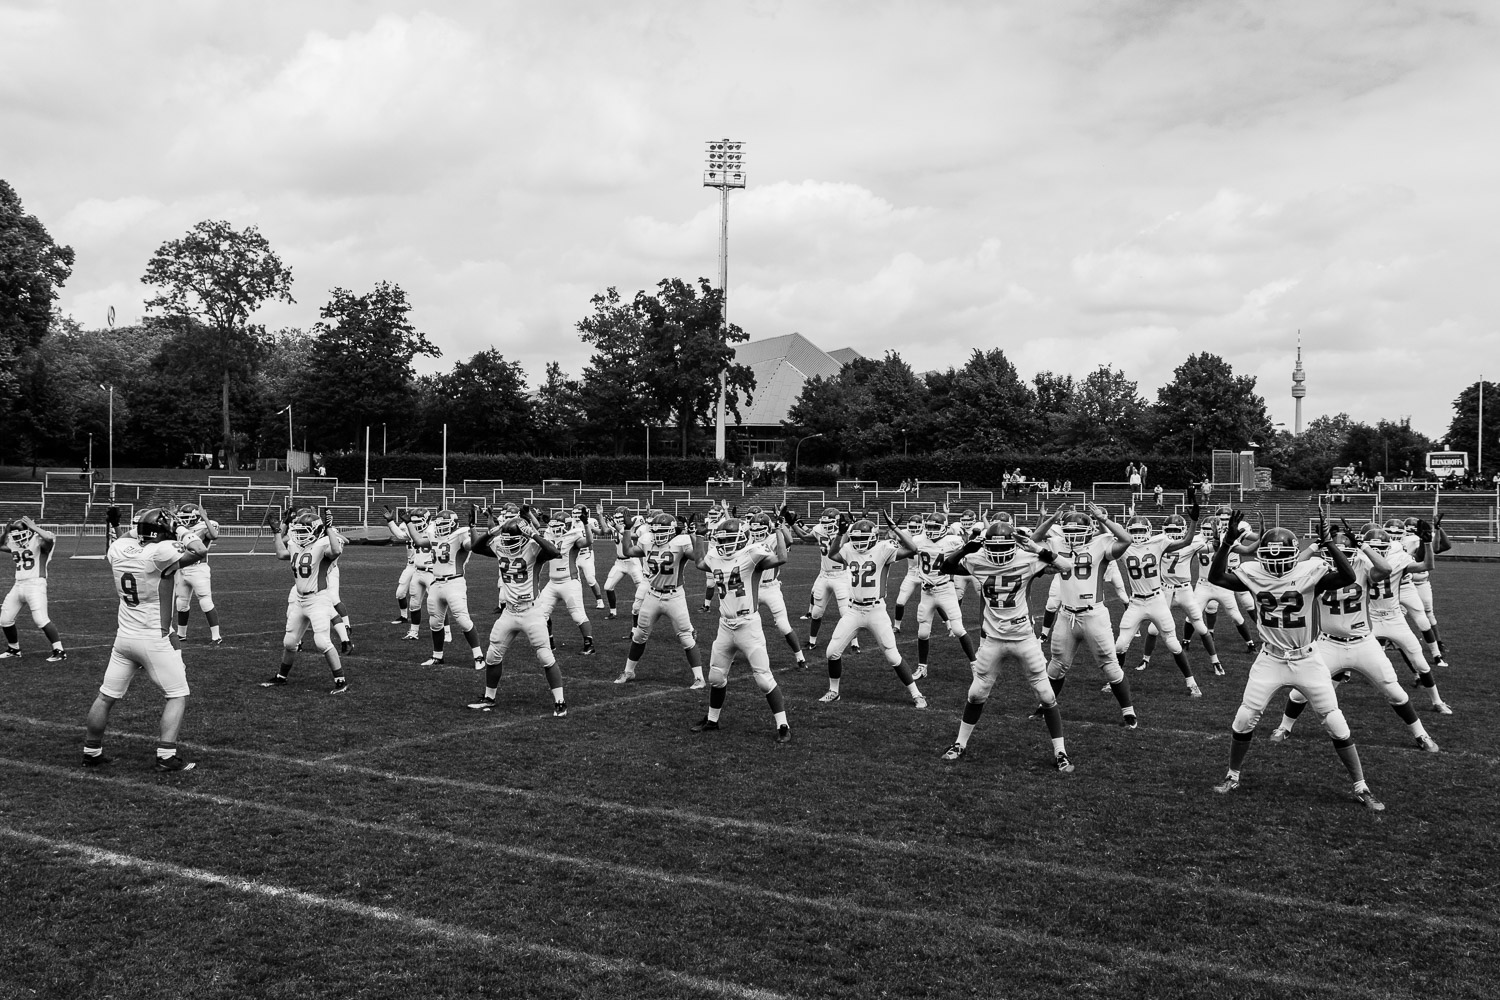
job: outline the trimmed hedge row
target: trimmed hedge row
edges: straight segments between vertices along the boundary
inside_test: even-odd
[[[720,467],[713,458],[680,458],[652,457],[648,470],[644,456],[584,456],[570,458],[512,455],[449,454],[447,483],[456,488],[466,479],[496,479],[519,485],[539,483],[547,479],[576,479],[588,484],[622,484],[629,480],[655,479],[676,487],[702,487]],[[370,458],[370,478],[419,478],[430,484],[440,481],[442,455],[430,453],[394,453]],[[348,483],[364,480],[364,453],[344,453],[325,459],[328,474]]]

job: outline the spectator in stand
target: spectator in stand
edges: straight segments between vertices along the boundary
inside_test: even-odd
[[[1144,488],[1146,481],[1148,469],[1147,465],[1143,462],[1137,463],[1137,465],[1142,487]]]
[[[1125,474],[1134,494],[1140,491],[1141,484],[1141,476],[1140,471],[1136,464],[1132,461],[1126,465]]]
[[[1161,485],[1157,484],[1154,489],[1155,506],[1159,508],[1163,507],[1163,489]]]
[[[1062,484],[1062,492],[1067,493],[1072,492],[1072,485],[1071,480],[1067,480],[1065,479]]]

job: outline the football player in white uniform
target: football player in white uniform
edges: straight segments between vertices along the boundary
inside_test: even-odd
[[[917,549],[910,559],[908,577],[916,576],[920,590],[918,613],[917,667],[913,672],[914,681],[927,676],[931,633],[934,615],[939,613],[947,620],[951,633],[958,639],[971,670],[976,657],[975,647],[963,624],[954,577],[943,571],[942,566],[947,557],[965,545],[960,537],[948,531],[946,520],[941,513],[933,513],[926,518],[922,532],[912,535]]]
[[[818,547],[820,555],[820,570],[813,583],[810,596],[808,648],[816,648],[819,631],[831,596],[836,605],[841,618],[850,614],[850,580],[847,565],[832,556],[850,522],[846,514],[836,508],[830,507],[824,510],[818,523],[810,531],[795,520],[790,522],[793,532],[805,539],[809,539]],[[857,640],[851,644],[856,653],[860,651]]]
[[[543,576],[542,564],[559,560],[562,554],[542,531],[528,506],[522,513],[485,532],[475,541],[473,550],[497,558],[500,601],[503,611],[491,629],[489,646],[482,664],[485,671],[485,690],[481,699],[466,706],[471,709],[488,712],[494,709],[505,658],[514,637],[520,635],[528,639],[544,672],[554,700],[554,717],[567,716],[567,708],[561,674],[552,650],[547,625],[547,614],[538,598]]]
[[[686,600],[683,567],[695,559],[692,538],[686,533],[687,525],[672,515],[661,513],[654,516],[639,541],[627,537],[624,549],[626,557],[642,559],[649,581],[632,634],[631,644],[622,674],[614,680],[617,685],[635,680],[637,667],[658,617],[665,615],[673,624],[693,677],[690,689],[701,690],[706,683]]]
[[[548,634],[552,631],[551,614],[560,601],[583,637],[582,655],[594,655],[594,646],[591,624],[586,613],[578,562],[583,551],[592,551],[592,533],[586,519],[582,524],[572,519],[567,511],[554,510],[543,530],[546,541],[559,554],[548,558],[548,580],[538,599]]]
[[[1431,604],[1430,567],[1425,567],[1425,559],[1422,565],[1415,566],[1401,578],[1400,602],[1413,631],[1420,636],[1435,667],[1448,667],[1437,635],[1435,623],[1426,607]],[[1409,530],[1406,521],[1400,518],[1390,518],[1384,525],[1393,546],[1403,549],[1409,554],[1415,554],[1421,542],[1417,534],[1417,525],[1427,523],[1414,518]],[[1429,539],[1428,548],[1435,556],[1438,550],[1435,530],[1429,525],[1426,529]],[[1418,591],[1418,583],[1427,589],[1425,599]]]
[[[794,655],[797,666],[806,670],[807,663],[800,639],[789,618],[780,577],[791,535],[790,529],[769,514],[761,512],[752,516],[747,524],[751,543],[779,555],[780,561],[774,564],[763,564],[760,568],[758,599],[760,607],[769,612],[773,623]]]
[[[0,659],[19,658],[22,652],[16,622],[23,604],[29,609],[34,623],[42,632],[52,647],[46,662],[66,661],[67,655],[56,626],[50,620],[47,598],[47,578],[56,536],[36,525],[31,518],[24,516],[9,523],[0,546],[13,556],[15,576],[13,584],[0,607],[0,625],[6,641],[6,648],[0,655]]]
[[[1368,604],[1371,588],[1389,577],[1389,566],[1380,554],[1366,544],[1346,524],[1333,541],[1345,554],[1355,575],[1353,583],[1339,589],[1324,591],[1320,596],[1318,651],[1321,660],[1334,678],[1357,672],[1384,695],[1419,747],[1431,753],[1439,753],[1439,747],[1427,732],[1399,681],[1391,664],[1374,637],[1368,618]],[[1296,720],[1308,704],[1306,697],[1293,687],[1285,706],[1281,723],[1271,734],[1272,742],[1283,742],[1290,738]]]
[[[917,709],[926,709],[927,703],[910,671],[903,663],[885,607],[886,575],[892,562],[911,557],[916,550],[915,540],[892,521],[888,513],[882,512],[886,526],[895,535],[895,541],[881,539],[874,521],[862,518],[837,535],[828,545],[826,557],[844,568],[849,597],[849,612],[841,616],[828,643],[826,654],[830,688],[818,701],[828,703],[839,701],[842,670],[842,655],[861,627],[869,630]]]
[[[334,645],[330,632],[332,621],[337,616],[329,583],[332,564],[345,545],[343,536],[311,510],[301,512],[280,526],[274,537],[277,557],[290,563],[294,581],[295,600],[288,605],[281,664],[276,675],[261,684],[262,688],[286,685],[304,632],[311,627],[315,647],[324,657],[332,673],[333,687],[329,693],[337,696],[347,692],[348,685],[338,650]]]
[[[599,528],[602,521],[602,503],[600,510],[600,519],[596,521],[588,507],[583,504],[576,504],[571,511],[574,523],[588,528],[590,542],[587,548],[578,550],[576,562],[580,580],[590,588],[595,600],[595,607],[598,611],[606,609],[602,591],[599,585],[596,570],[595,554],[592,543],[594,538],[599,535]]]
[[[1289,686],[1299,690],[1319,716],[1352,780],[1355,797],[1373,811],[1385,809],[1368,786],[1349,726],[1338,704],[1333,681],[1320,656],[1314,621],[1315,604],[1325,592],[1336,591],[1355,583],[1356,575],[1344,553],[1330,541],[1326,525],[1320,515],[1317,539],[1329,558],[1301,560],[1297,537],[1285,527],[1267,529],[1258,540],[1255,561],[1242,562],[1236,570],[1228,570],[1229,553],[1238,535],[1239,512],[1231,512],[1209,571],[1211,583],[1229,590],[1251,592],[1257,604],[1263,646],[1251,667],[1240,706],[1232,723],[1230,764],[1225,778],[1214,790],[1224,795],[1240,788],[1242,767],[1255,729],[1276,690]]]
[[[1103,603],[1104,567],[1123,554],[1128,544],[1109,533],[1095,533],[1095,522],[1102,524],[1103,509],[1093,508],[1087,513],[1071,510],[1052,514],[1040,523],[1031,536],[1033,544],[1044,545],[1060,533],[1063,551],[1054,555],[1053,568],[1057,571],[1050,591],[1055,591],[1063,623],[1052,634],[1046,672],[1053,695],[1059,695],[1080,648],[1088,648],[1106,677],[1106,689],[1114,694],[1120,707],[1122,725],[1133,729],[1139,726],[1129,682],[1119,664],[1109,614]],[[1044,702],[1038,710],[1044,719],[1046,715]]]
[[[223,646],[220,626],[212,593],[212,581],[210,565],[206,554],[202,559],[178,569],[174,575],[174,599],[177,621],[178,639],[186,639],[192,599],[196,597],[210,629],[210,645]],[[209,518],[201,506],[188,503],[178,509],[174,517],[177,523],[198,534],[208,549],[220,535],[220,525]]]
[[[951,532],[958,540],[958,548],[962,548],[964,544],[981,536],[986,527],[973,509],[965,509],[951,523]],[[958,575],[953,578],[953,586],[956,598],[960,603],[971,590],[983,601],[980,581],[974,577]]]
[[[1438,624],[1435,614],[1430,576],[1430,571],[1418,570],[1408,574],[1402,593],[1402,604],[1414,622],[1418,620],[1413,609],[1420,607],[1426,618],[1435,645],[1434,662],[1436,666],[1446,666],[1444,646],[1438,633]],[[1431,527],[1433,553],[1434,557],[1451,549],[1451,542],[1441,525],[1444,514],[1437,513]],[[1417,542],[1416,532],[1419,519],[1415,517],[1408,517],[1405,522],[1405,535],[1402,545],[1413,552]]]
[[[693,538],[696,566],[705,572],[718,597],[720,616],[718,632],[711,651],[709,677],[709,705],[705,717],[690,728],[694,733],[717,731],[727,692],[728,677],[736,652],[743,655],[751,668],[754,680],[765,696],[772,713],[779,743],[789,742],[791,735],[783,696],[772,674],[757,599],[762,575],[785,563],[785,552],[750,542],[749,526],[737,517],[726,517],[715,524],[712,548],[705,546],[700,535]]]
[[[918,562],[914,559],[906,562],[906,571],[899,586],[898,594],[893,611],[893,630],[899,634],[902,630],[903,621],[906,605],[917,592],[920,585],[920,576],[917,570]],[[921,515],[913,514],[907,519],[906,530],[915,540],[925,532],[925,521]]]
[[[1164,526],[1164,535],[1173,540],[1187,539],[1187,545],[1182,548],[1164,552],[1161,563],[1162,586],[1170,593],[1170,607],[1182,610],[1184,614],[1183,637],[1195,632],[1201,636],[1215,675],[1222,676],[1225,672],[1218,654],[1214,638],[1203,619],[1202,609],[1193,588],[1192,570],[1194,555],[1207,551],[1211,560],[1212,549],[1202,535],[1193,532],[1188,522],[1182,515],[1174,514],[1169,516]],[[1158,626],[1153,622],[1148,627],[1140,670],[1148,665],[1160,633]],[[1190,513],[1191,520],[1197,521],[1196,505]]]
[[[1369,607],[1370,619],[1374,634],[1384,648],[1396,648],[1420,685],[1428,690],[1432,708],[1441,714],[1452,714],[1452,709],[1440,698],[1432,671],[1414,634],[1404,617],[1400,597],[1400,589],[1405,577],[1415,570],[1432,565],[1431,529],[1425,522],[1419,522],[1419,545],[1413,554],[1393,545],[1387,531],[1375,526],[1364,532],[1364,542],[1386,559],[1390,572],[1387,578],[1378,582],[1372,582]]]
[[[143,668],[165,697],[156,752],[156,769],[163,771],[186,771],[196,765],[180,757],[176,742],[190,691],[181,654],[173,643],[169,578],[183,566],[192,565],[207,553],[202,537],[175,523],[167,510],[151,507],[138,515],[130,532],[112,542],[107,555],[119,600],[117,633],[100,690],[87,715],[82,763],[93,768],[112,762],[103,752],[103,739],[113,704],[125,696],[137,671]]]
[[[1043,709],[1054,753],[1054,765],[1059,772],[1068,773],[1075,769],[1066,752],[1060,712],[1047,674],[1045,657],[1029,616],[1027,594],[1033,578],[1057,570],[1057,557],[1049,549],[1038,550],[1009,524],[997,523],[987,526],[981,538],[970,540],[944,560],[943,570],[956,576],[969,575],[980,581],[984,604],[982,637],[956,740],[943,754],[943,760],[955,761],[967,755],[967,744],[1005,663],[1013,662],[1021,668]]]
[[[401,617],[391,623],[409,625],[403,640],[418,640],[420,633],[421,616],[432,581],[432,551],[426,533],[431,513],[425,508],[410,508],[397,512],[386,506],[383,510],[388,529],[393,537],[406,545],[407,563],[399,579],[395,595]]]
[[[719,524],[731,517],[731,511],[727,500],[715,501],[711,500],[707,509],[703,516],[702,524],[708,537],[712,538]],[[704,595],[702,610],[706,612],[711,609],[713,598],[716,592],[716,586],[711,577],[705,576]]]
[[[446,508],[433,515],[422,537],[432,554],[432,579],[427,596],[427,617],[433,652],[429,659],[422,662],[423,667],[444,665],[445,621],[450,620],[458,629],[469,648],[474,669],[483,669],[484,653],[469,609],[465,574],[467,563],[475,542],[474,520],[476,513],[471,505],[468,525],[460,525],[457,513]]]
[[[1125,528],[1107,518],[1101,523],[1117,537],[1130,543],[1119,560],[1132,597],[1120,620],[1115,654],[1123,658],[1140,626],[1148,620],[1156,625],[1184,678],[1189,696],[1196,698],[1202,695],[1175,629],[1169,604],[1161,589],[1161,566],[1164,555],[1184,548],[1191,542],[1187,536],[1174,540],[1163,534],[1155,534],[1148,518],[1135,514]]]
[[[1208,572],[1221,539],[1220,533],[1221,519],[1216,515],[1204,520],[1199,526],[1199,533],[1204,545],[1196,552],[1200,574],[1193,594],[1202,609],[1206,627],[1211,633],[1215,626],[1217,614],[1221,607],[1226,610],[1250,653],[1257,652],[1258,646],[1247,625],[1247,618],[1253,622],[1253,614],[1247,616],[1243,600],[1248,594],[1233,592],[1217,586],[1210,581]],[[1236,570],[1243,556],[1254,553],[1254,544],[1245,540],[1256,536],[1242,523],[1240,537],[1231,548],[1228,560],[1228,570]],[[1183,635],[1184,646],[1189,644],[1194,633],[1186,628]]]
[[[617,616],[616,586],[623,579],[629,578],[634,585],[632,608],[633,623],[637,623],[646,590],[640,557],[625,554],[627,547],[633,547],[633,536],[643,525],[643,519],[623,506],[617,506],[609,524],[603,527],[606,537],[612,538],[615,545],[615,554],[613,563],[605,581],[604,590],[608,605],[608,617],[612,619]]]

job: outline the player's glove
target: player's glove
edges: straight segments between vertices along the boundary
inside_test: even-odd
[[[106,515],[106,523],[113,528],[118,528],[121,522],[119,508],[112,503],[107,510]]]
[[[387,505],[382,505],[382,511],[387,522],[395,522],[395,512]]]
[[[1053,563],[1056,558],[1055,553],[1045,547],[1036,552],[1037,557],[1041,562],[1049,564]]]
[[[1339,522],[1340,527],[1347,537],[1349,538],[1356,548],[1360,547],[1362,543],[1361,537],[1355,533],[1348,523],[1347,519],[1341,518]]]
[[[1431,542],[1433,535],[1432,525],[1422,519],[1418,519],[1416,526],[1417,537],[1423,542]]]

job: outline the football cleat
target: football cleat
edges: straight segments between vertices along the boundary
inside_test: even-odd
[[[352,640],[343,640],[340,644],[340,655],[349,655],[353,653],[355,648]]]
[[[804,621],[811,620],[811,614],[804,614],[799,617],[799,620]]]
[[[608,612],[607,617],[609,619],[615,619],[617,616],[617,610],[612,609]]]
[[[1110,683],[1106,682],[1106,683],[1102,685],[1100,689],[1100,693],[1110,693],[1112,689]]]
[[[480,700],[466,705],[467,708],[484,712],[489,712],[493,710],[496,704],[495,699],[490,697],[485,697]]]
[[[1240,782],[1238,778],[1226,775],[1225,780],[1219,784],[1214,786],[1214,792],[1221,794],[1227,794],[1237,790],[1240,786]]]
[[[857,639],[851,641],[850,650],[855,654],[862,654],[862,649]]]
[[[1367,809],[1376,812],[1380,812],[1385,810],[1385,805],[1377,799],[1369,788],[1367,787],[1355,790],[1355,798],[1366,806]]]
[[[1453,710],[1445,703],[1440,701],[1433,704],[1432,709],[1442,715],[1453,715]]]
[[[927,699],[921,694],[912,695],[913,706],[915,709],[924,710],[928,707]]]
[[[596,650],[592,640],[586,640],[581,650],[581,655],[590,656],[595,654]]]
[[[1447,668],[1449,665],[1441,653],[1433,658],[1433,666],[1438,667]]]
[[[1150,660],[1146,657],[1143,658],[1136,668],[1137,671],[1145,671],[1149,666]]]
[[[964,757],[967,753],[967,749],[965,745],[955,742],[941,755],[941,759],[945,761],[955,761]]]
[[[1415,742],[1418,747],[1429,753],[1439,753],[1440,749],[1436,741],[1428,735],[1424,734],[1419,736],[1415,737]]]
[[[1045,720],[1047,711],[1044,705],[1038,704],[1028,717],[1031,721],[1040,721]]]
[[[568,712],[566,701],[557,701],[554,705],[554,709],[553,716],[558,718],[567,716]]]
[[[841,696],[839,691],[829,690],[817,700],[821,703],[829,704],[839,701]]]
[[[789,743],[791,739],[791,731],[789,725],[784,724],[777,727],[776,742],[779,744]]]
[[[55,649],[46,657],[46,662],[53,663],[66,661],[67,657],[66,651],[62,649]]]
[[[210,639],[208,643],[209,646],[217,648],[221,648],[225,646],[225,641],[222,637],[215,639]]]
[[[1057,751],[1055,754],[1055,765],[1058,772],[1063,773],[1071,773],[1076,769],[1064,751]]]
[[[892,628],[893,632],[899,634],[902,630],[902,623],[898,621],[892,623]]]
[[[1273,730],[1270,736],[1270,741],[1274,743],[1280,743],[1289,741],[1292,734],[1291,730],[1279,726]]]
[[[328,693],[331,695],[341,695],[347,693],[350,687],[345,679],[337,679],[334,684],[333,688]]]
[[[1203,698],[1203,693],[1197,685],[1188,686],[1188,695],[1192,698]]]
[[[600,599],[596,600],[595,607],[596,610],[606,610],[606,604],[604,600]]]
[[[421,662],[420,666],[441,666],[445,665],[442,656],[434,655]]]
[[[113,757],[108,757],[102,754],[94,755],[85,754],[82,755],[81,764],[85,767],[103,767],[111,764],[115,761]]]
[[[259,684],[262,688],[268,688],[286,685],[290,681],[286,675],[277,674],[270,679]]]
[[[1213,672],[1215,676],[1225,676],[1225,669],[1220,661],[1215,660],[1212,663]]]
[[[408,624],[408,619],[404,618],[395,619],[387,623],[393,625],[399,625]]]
[[[22,655],[21,647],[9,647],[0,653],[0,659],[20,658]]]
[[[635,679],[635,675],[634,671],[627,669],[612,682],[618,685],[627,683]]]
[[[487,664],[484,655],[473,657],[473,668],[477,671],[486,669]]]
[[[807,643],[807,647],[810,649],[815,649],[817,645],[817,636],[809,636]]]
[[[413,628],[406,633],[401,637],[403,641],[414,641],[420,638],[418,629]]]
[[[917,681],[928,677],[928,668],[926,664],[918,664],[916,668],[912,672],[912,681]]]
[[[697,676],[689,686],[689,690],[701,690],[706,687],[706,683],[705,679]]]
[[[720,726],[717,720],[711,720],[705,716],[704,718],[690,726],[690,731],[694,733],[711,732],[720,730]]]
[[[174,772],[191,770],[196,766],[195,762],[189,762],[182,758],[180,754],[175,753],[167,757],[156,757],[156,770]]]
[[[1122,714],[1121,721],[1121,725],[1125,728],[1133,730],[1139,728],[1139,721],[1137,716],[1133,713]]]

